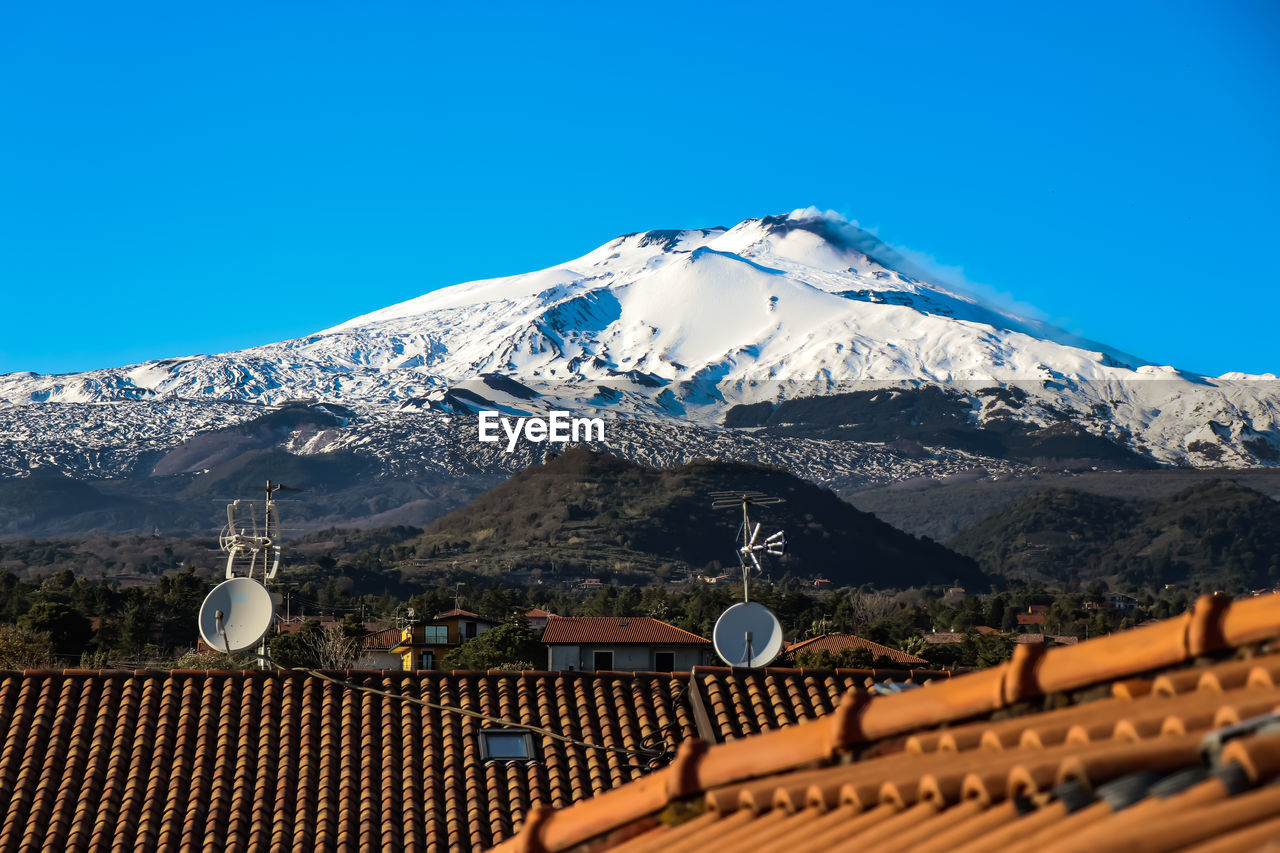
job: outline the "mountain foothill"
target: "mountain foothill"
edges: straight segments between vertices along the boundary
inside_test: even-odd
[[[787,498],[760,521],[785,530],[793,547],[769,572],[857,585],[1072,583],[1094,578],[1129,583],[1208,581],[1257,586],[1275,584],[1280,537],[1272,523],[1280,458],[1280,383],[1273,374],[1205,376],[1152,362],[1001,307],[917,265],[866,230],[831,214],[807,209],[718,227],[633,232],[549,269],[444,287],[300,338],[229,353],[186,355],[72,375],[0,375],[0,537],[70,541],[88,536],[197,537],[217,534],[222,501],[255,496],[268,479],[301,489],[283,509],[298,540],[323,529],[393,530],[413,572],[537,572],[645,578],[737,572],[732,513],[712,512],[707,492],[750,488]],[[481,412],[531,419],[557,411],[604,419],[606,436],[577,448],[523,440],[510,447],[476,440]]]

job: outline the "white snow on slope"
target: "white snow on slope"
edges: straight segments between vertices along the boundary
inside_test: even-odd
[[[1017,415],[1034,422],[1052,423],[1050,409],[1073,412],[1089,430],[1110,435],[1167,462],[1198,464],[1258,464],[1248,442],[1280,447],[1280,410],[1273,376],[1203,378],[1141,361],[1040,322],[1008,313],[960,290],[930,282],[875,237],[835,217],[805,210],[741,223],[731,228],[644,232],[620,237],[576,259],[532,273],[455,285],[364,315],[307,337],[220,355],[200,356],[65,376],[0,375],[0,400],[11,404],[167,400],[224,400],[274,404],[301,397],[337,402],[365,411],[409,407],[483,374],[504,374],[545,394],[532,408],[597,408],[620,415],[717,425],[729,404],[902,383],[1020,384],[1042,403]],[[618,397],[600,396],[601,384],[617,389]],[[1219,447],[1206,456],[1192,447]]]

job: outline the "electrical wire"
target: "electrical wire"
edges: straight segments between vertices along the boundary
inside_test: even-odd
[[[257,653],[257,657],[265,661],[276,669],[303,673],[351,689],[371,693],[448,713],[452,713],[507,727],[518,728],[541,734],[563,743],[583,748],[600,750],[628,757],[637,756],[645,760],[645,765],[627,765],[635,769],[652,769],[662,764],[672,753],[671,746],[664,736],[661,741],[650,741],[656,736],[664,734],[673,723],[662,727],[643,740],[639,748],[631,749],[592,743],[573,738],[544,727],[523,723],[485,714],[468,709],[395,693],[364,685],[356,684],[323,672],[305,667],[284,667],[264,653]],[[687,690],[687,685],[676,698],[673,707],[680,701]]]
[[[652,769],[669,760],[672,750],[665,734],[670,727],[677,724],[673,721],[642,739],[640,748],[632,749],[596,744],[569,737],[544,727],[522,723],[442,703],[433,702],[350,682],[311,668],[282,666],[264,652],[258,652],[255,656],[278,670],[301,672],[344,687],[415,704],[448,713],[453,713],[506,727],[517,728],[538,733],[564,743],[582,748],[595,749],[629,757],[638,756],[646,760],[646,768]],[[216,631],[222,634],[225,649],[229,658],[232,654],[224,623],[224,615],[220,609],[215,612]],[[690,687],[687,683],[672,703],[676,708]],[[636,769],[647,769],[638,765],[627,765]]]

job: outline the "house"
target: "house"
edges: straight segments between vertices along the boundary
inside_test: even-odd
[[[402,669],[403,656],[392,651],[401,641],[402,633],[400,629],[391,627],[371,632],[360,639],[360,654],[353,668],[357,669],[384,670]]]
[[[1141,605],[1136,599],[1124,594],[1113,593],[1106,595],[1104,601],[1107,608],[1116,611],[1129,611],[1137,608]]]
[[[886,659],[894,663],[911,666],[928,665],[928,661],[924,659],[852,634],[826,634],[791,644],[784,649],[783,657],[794,662],[798,653],[814,653],[824,651],[836,655],[849,651],[866,651],[873,660]]]
[[[1016,614],[1017,626],[1042,626],[1046,623],[1049,609],[1047,605],[1033,605],[1028,606],[1026,613],[1022,613]]]
[[[1280,718],[1280,597],[1248,598],[1226,606],[1205,595],[1190,613],[1142,628],[1064,646],[1019,645],[1010,661],[992,668],[881,696],[851,689],[835,711],[807,723],[753,733],[722,743],[687,743],[669,766],[580,803],[534,812],[494,853],[699,850],[799,853],[834,850],[1022,850],[1115,852],[1134,850],[1236,851],[1264,849],[1280,835]],[[1239,649],[1260,652],[1241,660]]]
[[[540,632],[545,629],[548,620],[553,614],[541,608],[532,608],[524,613],[524,617],[530,629],[535,632]]]
[[[407,671],[418,670],[428,670],[437,668],[445,654],[467,640],[473,638],[495,626],[495,622],[466,610],[454,609],[437,615],[427,623],[411,625],[402,629],[400,641],[389,650],[401,659],[401,668]]]
[[[651,617],[572,617],[550,616],[541,640],[548,648],[548,669],[552,671],[642,671],[665,672],[688,671],[711,660],[711,642],[705,638]]]

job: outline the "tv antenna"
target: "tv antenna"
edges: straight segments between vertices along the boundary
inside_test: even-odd
[[[224,651],[229,655],[258,644],[260,666],[266,667],[266,635],[273,619],[280,596],[268,591],[267,584],[277,576],[281,558],[280,523],[274,495],[277,491],[294,489],[268,480],[265,489],[265,500],[260,513],[252,501],[237,499],[227,505],[227,523],[219,538],[220,549],[227,554],[225,580],[213,589],[202,604],[198,618],[200,636],[212,649]]]
[[[265,488],[265,501],[260,512],[252,501],[237,499],[227,505],[227,522],[219,537],[219,548],[227,554],[226,579],[236,577],[236,564],[240,564],[246,577],[253,577],[255,573],[260,574],[264,582],[274,579],[278,571],[281,555],[279,516],[274,494],[280,490],[297,491],[286,486],[268,481]]]
[[[783,635],[781,624],[775,615],[764,605],[750,600],[749,585],[752,568],[758,573],[762,571],[758,554],[780,556],[785,552],[786,540],[782,530],[760,540],[760,522],[752,523],[749,513],[750,507],[783,503],[784,499],[756,491],[718,491],[711,493],[712,509],[741,508],[743,517],[740,530],[742,545],[737,549],[743,580],[743,601],[730,607],[718,618],[713,631],[713,646],[722,660],[734,667],[753,667],[766,666],[773,661],[781,650]]]
[[[718,491],[710,493],[713,509],[735,508],[741,506],[743,519],[740,531],[743,542],[737,553],[743,575],[743,587],[744,603],[749,601],[749,581],[752,566],[758,574],[762,569],[758,556],[761,552],[774,556],[782,556],[785,550],[786,540],[783,531],[778,531],[762,540],[759,537],[761,525],[757,522],[753,525],[748,510],[752,506],[762,506],[783,503],[785,499],[756,491]]]

